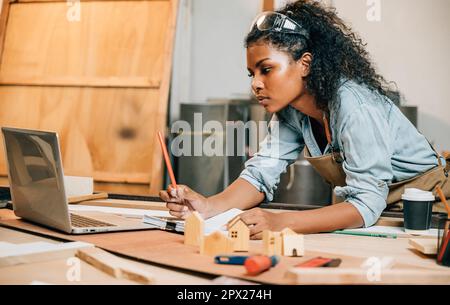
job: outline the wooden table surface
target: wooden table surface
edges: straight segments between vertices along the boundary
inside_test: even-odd
[[[70,267],[74,265],[68,265],[68,259],[74,256],[67,255],[67,258],[44,262],[11,266],[0,268],[0,284],[29,284],[35,281],[52,284],[74,285],[87,284],[108,284],[112,285],[119,284],[137,284],[128,280],[116,279],[84,262],[81,260],[81,274],[80,281],[70,281],[70,277],[67,277]],[[129,262],[136,265],[141,269],[150,272],[155,278],[155,284],[179,285],[184,284],[201,284],[199,285],[211,284],[213,279],[217,276],[207,276],[170,268],[158,266],[146,263],[142,263],[127,259],[125,259]],[[25,243],[43,241],[53,243],[60,243],[57,241],[43,237],[6,228],[0,227],[0,241],[20,244]]]
[[[431,270],[450,271],[450,269],[437,265],[434,257],[422,255],[408,244],[408,238],[400,238],[394,239],[358,236],[353,236],[333,234],[312,234],[305,236],[305,245],[307,252],[320,252],[326,254],[330,257],[349,256],[363,258],[376,257],[380,258],[391,257],[397,262]],[[34,281],[46,282],[56,284],[129,284],[133,282],[115,279],[85,263],[81,263],[82,273],[81,282],[72,282],[67,279],[66,274],[68,270],[67,258],[53,261],[21,265],[0,268],[0,284],[28,284]],[[207,275],[200,273],[148,263],[141,263],[133,260],[129,261],[152,273],[156,279],[155,284],[211,284],[219,278],[214,275]],[[57,242],[52,239],[18,231],[0,226],[0,241],[15,243],[21,243],[39,241]],[[0,221],[12,216],[11,210],[0,209]],[[383,220],[379,223],[386,224],[392,220]]]

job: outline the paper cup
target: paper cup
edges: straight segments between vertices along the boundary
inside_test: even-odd
[[[407,188],[403,194],[402,193],[402,197],[404,208],[404,227],[406,233],[415,235],[426,234],[429,230],[431,225],[432,213],[432,206],[435,200],[433,193],[414,188]]]

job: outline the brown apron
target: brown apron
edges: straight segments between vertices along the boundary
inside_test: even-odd
[[[386,201],[390,209],[402,209],[401,195],[403,194],[405,188],[418,188],[425,191],[432,191],[436,198],[438,197],[435,191],[435,187],[439,185],[447,198],[450,198],[450,179],[447,174],[450,170],[450,157],[447,161],[446,168],[444,168],[438,154],[435,150],[438,160],[438,165],[430,170],[415,177],[395,183],[389,184],[389,193]],[[331,184],[333,188],[336,186],[346,186],[346,175],[342,167],[342,158],[340,154],[332,149],[332,152],[318,157],[311,157],[310,152],[305,145],[304,154],[305,159],[309,161],[312,166],[327,182]],[[331,133],[329,132],[328,121],[324,115],[324,124],[328,143],[332,148],[331,141]],[[442,203],[434,205],[434,211],[441,212],[446,212]],[[337,203],[334,199],[332,203]]]

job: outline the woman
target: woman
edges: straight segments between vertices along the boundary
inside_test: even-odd
[[[276,231],[289,227],[297,232],[306,233],[324,232],[347,228],[367,227],[373,225],[387,205],[398,202],[405,186],[433,190],[436,185],[440,185],[449,197],[450,191],[445,162],[393,103],[398,93],[391,90],[383,77],[376,73],[362,42],[337,16],[334,10],[326,9],[317,2],[300,0],[285,7],[277,12],[266,12],[258,16],[245,40],[249,75],[252,79],[252,90],[261,105],[269,112],[274,114],[269,126],[269,133],[257,154],[245,164],[245,168],[240,177],[221,193],[207,198],[184,186],[160,192],[160,197],[166,202],[171,214],[183,218],[195,209],[207,218],[232,208],[249,209],[240,216],[250,226],[251,239],[260,239],[264,229]],[[273,213],[254,207],[264,200],[271,201],[280,176],[289,164],[293,163],[303,149],[306,158],[325,179],[336,187],[334,191],[337,196],[344,198],[342,202],[314,210],[277,213]]]

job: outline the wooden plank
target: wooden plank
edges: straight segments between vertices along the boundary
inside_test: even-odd
[[[139,195],[149,196],[149,189],[148,184],[140,184],[120,183],[98,182],[94,182],[94,186],[97,191],[120,194],[124,194]],[[154,194],[155,197],[158,194]]]
[[[1,66],[1,60],[3,52],[5,40],[5,36],[7,23],[9,15],[9,12],[10,4],[8,0],[3,0],[0,9],[0,60],[0,68]]]
[[[143,284],[149,284],[153,282],[153,276],[149,273],[145,271],[141,270],[136,266],[128,262],[101,249],[97,248],[90,248],[88,249],[81,249],[77,251],[76,256],[104,272],[116,278],[122,278],[127,279]]]
[[[135,173],[137,172],[122,173],[106,172],[94,171],[93,174],[94,180],[98,182],[106,182],[119,183],[142,184],[148,184],[150,181],[150,177],[151,173],[147,172],[148,173]]]
[[[106,193],[96,193],[96,194],[80,196],[69,197],[68,199],[68,203],[71,204],[77,204],[83,202],[90,201],[88,200],[106,199],[108,198],[108,194]]]
[[[382,217],[381,217],[380,217],[376,223],[373,225],[378,226],[382,226],[399,227],[403,227],[404,225],[404,223],[403,218]]]
[[[437,239],[435,238],[431,239],[427,238],[410,238],[409,240],[409,244],[415,248],[417,250],[426,255],[436,255],[437,253]]]
[[[107,77],[77,77],[71,76],[67,77],[61,76],[56,77],[52,76],[4,75],[0,75],[0,85],[23,86],[40,86],[63,87],[82,87],[105,88],[149,88],[158,89],[160,85],[160,80],[152,80],[146,77],[115,77],[111,76]]]
[[[170,17],[170,2],[146,1],[131,2],[131,1],[117,2],[100,1],[83,3],[82,18],[77,22],[71,22],[66,19],[67,7],[66,3],[51,3],[47,2],[22,4],[14,3],[10,7],[0,74],[2,78],[12,77],[15,82],[18,76],[27,80],[47,79],[57,85],[60,78],[67,79],[69,84],[79,79],[78,83],[84,83],[83,79],[99,82],[102,87],[106,85],[103,79],[111,79],[115,85],[114,78],[130,78],[132,84],[135,78],[143,78],[145,86],[159,84],[165,64],[164,59],[166,36],[161,34],[166,32],[167,21]]]
[[[159,100],[159,90],[148,89],[84,88],[60,88],[20,87],[0,86],[0,93],[2,106],[0,112],[0,126],[14,126],[14,127],[55,131],[59,134],[65,174],[76,176],[90,176],[99,181],[148,184],[152,176],[151,162],[154,148],[159,149],[155,144],[153,137],[156,133],[154,121],[154,110]],[[6,176],[6,163],[3,153],[0,157],[0,173]],[[0,149],[3,149],[3,141],[0,141]]]
[[[286,276],[296,284],[317,285],[317,284],[336,285],[371,284],[369,285],[384,284],[424,284],[428,285],[437,284],[450,284],[450,272],[442,271],[433,271],[422,269],[401,268],[397,269],[381,270],[378,275],[368,269],[360,268],[293,268],[288,271]]]
[[[124,208],[136,209],[153,210],[157,210],[168,211],[167,206],[166,208],[166,203],[162,202],[138,201],[132,200],[106,199],[108,200],[94,200],[86,202],[81,202],[80,205],[97,206],[109,207]]]
[[[0,77],[7,85],[0,86],[0,95],[2,99],[2,108],[0,112],[0,125],[57,131],[61,137],[64,167],[68,174],[96,176],[102,181],[150,185],[151,194],[157,194],[162,185],[163,169],[160,151],[153,149],[155,131],[165,129],[166,122],[172,51],[178,1],[95,1],[83,3],[82,17],[79,22],[69,22],[66,18],[67,2],[37,2],[24,4],[17,2],[12,5],[9,14],[1,14],[9,18],[8,26],[4,33],[5,47],[1,58]],[[4,157],[0,155],[0,174],[6,175]]]

